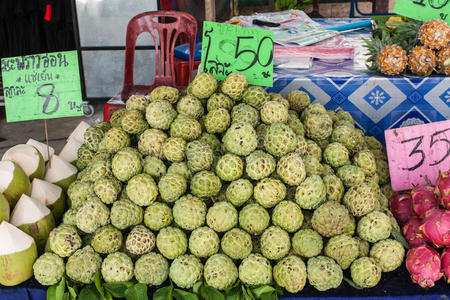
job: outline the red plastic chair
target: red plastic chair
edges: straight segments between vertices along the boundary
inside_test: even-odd
[[[177,87],[176,83],[174,59],[174,47],[180,35],[183,34],[188,40],[190,49],[189,72],[189,81],[192,80],[194,61],[193,61],[197,28],[197,23],[194,17],[188,13],[176,11],[152,11],[137,15],[130,20],[127,27],[125,55],[124,75],[124,79],[122,91],[108,101],[104,107],[104,121],[108,121],[113,113],[117,110],[125,107],[126,100],[132,95],[149,95],[152,90],[157,86],[166,85]],[[153,85],[135,85],[133,80],[135,47],[138,36],[143,32],[147,32],[152,36],[155,47],[155,75]]]

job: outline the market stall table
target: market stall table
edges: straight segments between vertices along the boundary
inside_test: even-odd
[[[328,110],[345,110],[350,112],[355,120],[356,126],[364,130],[366,134],[374,136],[384,142],[384,130],[389,129],[450,119],[450,77],[440,76],[425,77],[399,76],[389,77],[367,71],[365,64],[365,56],[364,39],[370,39],[370,30],[362,29],[343,34],[346,38],[355,48],[355,60],[331,61],[315,60],[311,69],[304,70],[275,68],[273,88],[268,88],[268,92],[276,92],[286,96],[290,91],[297,90],[305,91],[310,97],[312,101],[323,103]],[[326,27],[358,21],[354,19],[315,19]]]

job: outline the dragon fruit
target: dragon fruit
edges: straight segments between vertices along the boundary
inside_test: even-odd
[[[450,283],[450,248],[447,248],[442,252],[441,257],[442,268],[445,276],[447,280],[447,283]]]
[[[417,216],[413,216],[403,228],[403,234],[406,239],[408,243],[411,247],[417,247],[425,244],[428,242],[426,238],[423,234],[420,227],[422,224],[422,220]]]
[[[406,267],[411,275],[411,279],[422,287],[430,287],[434,286],[434,282],[440,279],[444,275],[441,271],[441,261],[438,253],[434,249],[429,246],[424,245],[416,248],[410,249],[407,254],[406,261]]]
[[[439,174],[439,177],[436,183],[435,189],[435,193],[438,198],[440,199],[440,203],[444,208],[449,209],[450,209],[450,169],[449,171],[442,173]]]
[[[425,213],[425,212],[434,207],[438,207],[439,203],[434,194],[434,187],[430,185],[418,185],[411,191],[412,199],[412,206],[414,211],[417,215],[422,217]]]
[[[444,211],[441,215],[436,210],[428,216],[420,228],[427,239],[437,247],[446,246],[450,246],[450,211]]]
[[[400,194],[393,196],[389,203],[390,205],[391,210],[398,223],[403,226],[407,223],[414,214],[414,212],[412,208],[412,200],[411,195],[407,194]]]

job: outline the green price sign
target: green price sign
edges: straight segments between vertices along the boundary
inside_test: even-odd
[[[440,19],[450,24],[450,0],[396,0],[394,8],[394,12],[400,15],[423,21],[426,21],[432,19]]]
[[[201,61],[202,71],[212,73],[217,79],[222,80],[232,72],[239,72],[246,75],[250,84],[273,87],[273,32],[268,30],[264,30],[234,25],[211,22],[204,22],[203,28],[202,51]]]
[[[83,115],[83,107],[81,91],[78,58],[77,51],[67,51],[6,58],[1,59],[1,68],[3,80],[4,94],[7,122],[23,121],[28,120],[57,118]]]

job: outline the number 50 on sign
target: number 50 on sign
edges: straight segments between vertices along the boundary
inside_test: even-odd
[[[392,190],[396,191],[407,190],[418,184],[426,183],[426,177],[434,184],[440,170],[443,172],[450,169],[450,120],[445,121],[394,129],[385,131],[386,143],[386,147],[388,156]]]

